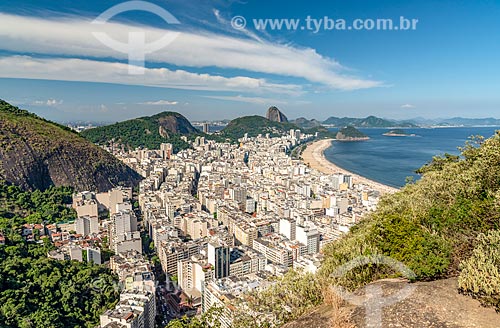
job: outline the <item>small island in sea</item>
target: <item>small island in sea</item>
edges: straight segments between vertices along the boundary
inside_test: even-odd
[[[417,136],[414,134],[410,134],[405,131],[401,129],[393,129],[395,130],[391,130],[385,133],[383,133],[384,136],[397,137],[402,137]]]
[[[339,141],[363,141],[371,139],[366,135],[357,129],[352,126],[348,126],[339,130],[336,134],[336,140]]]

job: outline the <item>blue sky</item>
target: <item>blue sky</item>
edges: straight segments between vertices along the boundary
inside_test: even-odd
[[[500,117],[500,40],[500,1],[365,1],[355,0],[333,1],[181,1],[150,1],[171,13],[181,24],[168,24],[151,13],[136,11],[119,14],[102,26],[89,24],[107,9],[125,1],[50,1],[46,0],[26,1],[3,0],[0,4],[0,97],[47,118],[59,121],[87,120],[112,122],[169,110],[180,112],[192,120],[233,118],[241,115],[264,114],[267,107],[277,105],[289,118],[302,117],[324,119],[330,116],[362,117],[370,115],[399,119],[418,117]],[[316,32],[305,29],[289,30],[255,30],[252,19],[301,19],[302,24],[307,16],[318,20],[325,17],[337,20],[344,19],[348,25],[355,19],[391,18],[398,24],[400,17],[418,19],[417,30],[399,31],[355,30],[320,30]],[[131,75],[127,73],[128,56],[100,43],[91,32],[104,32],[114,39],[126,42],[129,32],[140,28],[146,35],[148,43],[168,34],[176,37],[166,47],[146,55],[145,75]],[[244,30],[233,29],[231,19],[237,15],[244,17],[248,23]]]

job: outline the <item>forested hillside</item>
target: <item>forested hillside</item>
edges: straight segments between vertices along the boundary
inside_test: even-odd
[[[21,237],[22,225],[28,223],[56,222],[74,218],[75,214],[72,209],[67,207],[71,200],[72,189],[64,187],[57,188],[53,187],[45,191],[26,192],[15,186],[0,181],[0,233],[6,238],[6,245],[0,245],[0,327],[94,327],[98,324],[99,316],[106,309],[113,307],[118,297],[118,290],[115,289],[116,279],[105,267],[72,261],[59,261],[47,258],[47,252],[53,248],[47,239],[41,239],[36,233],[36,242],[27,242]]]
[[[201,132],[195,129],[185,117],[178,113],[172,112],[163,112],[149,117],[143,117],[120,122],[113,124],[83,131],[81,135],[96,144],[103,145],[113,142],[117,144],[121,144],[132,149],[139,147],[154,149],[159,149],[161,143],[172,143],[175,152],[180,150],[189,148],[189,144],[182,140],[181,136],[201,135]]]

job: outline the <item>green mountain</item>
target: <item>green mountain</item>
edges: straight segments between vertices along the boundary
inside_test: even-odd
[[[348,126],[360,127],[373,128],[398,127],[417,127],[415,124],[407,122],[401,122],[397,121],[387,120],[373,116],[369,116],[365,118],[351,118],[345,117],[341,118],[333,116],[322,122],[323,124],[330,125],[337,127]]]
[[[26,111],[13,106],[4,101],[0,100],[0,180],[5,180],[26,189],[46,189],[51,186],[71,186],[78,190],[95,190],[104,191],[118,185],[132,186],[138,183],[141,179],[140,175],[119,161],[106,151],[94,145],[69,129],[60,125],[43,119]]]
[[[133,119],[83,131],[81,135],[94,143],[102,145],[106,144],[112,141],[134,149],[138,147],[143,147],[151,149],[159,149],[161,143],[173,143],[175,153],[180,150],[189,148],[189,144],[181,140],[181,136],[202,135],[202,133],[192,126],[190,122],[181,114],[174,112],[163,112],[152,116]]]
[[[348,126],[341,129],[336,133],[335,137],[337,140],[346,141],[366,140],[370,138],[369,137],[360,131],[355,128],[351,126]]]
[[[230,139],[233,141],[243,137],[246,132],[249,137],[255,137],[260,134],[264,135],[268,133],[272,136],[279,136],[289,132],[290,129],[299,129],[298,125],[286,122],[275,122],[261,116],[256,115],[252,116],[247,116],[238,118],[231,121],[219,134],[221,137]]]

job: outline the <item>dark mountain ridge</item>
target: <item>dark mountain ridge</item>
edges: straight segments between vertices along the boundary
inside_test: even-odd
[[[309,120],[303,117],[299,117],[294,120],[292,120],[289,122],[295,124],[301,128],[309,129],[318,127],[322,127],[322,123],[319,121],[315,119],[313,119]]]
[[[71,186],[78,190],[93,190],[104,191],[119,185],[132,186],[138,183],[141,178],[139,174],[115,158],[104,150],[94,145],[69,129],[58,124],[43,119],[33,114],[15,107],[4,101],[0,100],[0,179],[14,184],[28,190],[39,189],[44,190],[51,186]]]

